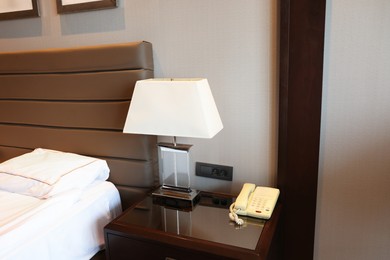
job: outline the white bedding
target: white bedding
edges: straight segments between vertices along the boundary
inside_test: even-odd
[[[121,212],[120,199],[118,191],[112,183],[104,181],[96,181],[83,191],[79,189],[74,189],[49,198],[45,200],[0,190],[0,259],[84,259],[89,259],[104,246],[103,227]]]
[[[11,159],[0,164],[0,190],[7,191],[39,198],[49,198],[53,196],[75,188],[83,189],[96,180],[106,180],[109,175],[109,169],[106,161],[99,159],[66,152],[38,148],[33,151]]]

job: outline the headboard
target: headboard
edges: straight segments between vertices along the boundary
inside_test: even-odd
[[[157,141],[155,136],[150,136],[123,134],[122,132],[135,83],[139,79],[153,78],[153,64],[152,45],[146,41],[129,43],[65,49],[50,49],[46,50],[0,53],[0,162],[30,151],[38,147],[59,150],[97,157],[107,160],[110,170],[110,181],[114,183],[120,192],[123,207],[126,208],[146,192],[158,184],[156,145]]]

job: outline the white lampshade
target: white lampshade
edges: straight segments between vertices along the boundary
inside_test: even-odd
[[[204,138],[211,138],[219,132],[223,127],[220,117],[211,92],[207,79],[178,79],[150,79],[137,81],[124,127],[123,132],[127,133],[146,134],[153,135]]]

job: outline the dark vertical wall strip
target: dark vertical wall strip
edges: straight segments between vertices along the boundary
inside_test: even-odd
[[[285,259],[313,259],[316,207],[319,152],[321,112],[323,61],[325,14],[326,0],[280,0],[280,71],[279,138],[278,161],[278,187],[282,190],[281,198],[284,212],[282,226],[283,241],[281,250]]]

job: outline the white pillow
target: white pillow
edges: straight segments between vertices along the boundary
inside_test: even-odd
[[[40,198],[47,198],[64,191],[76,188],[80,189],[84,188],[96,180],[107,180],[109,175],[109,169],[106,161],[99,159],[75,154],[39,148],[32,152],[14,158],[0,164],[0,189],[7,191]]]

